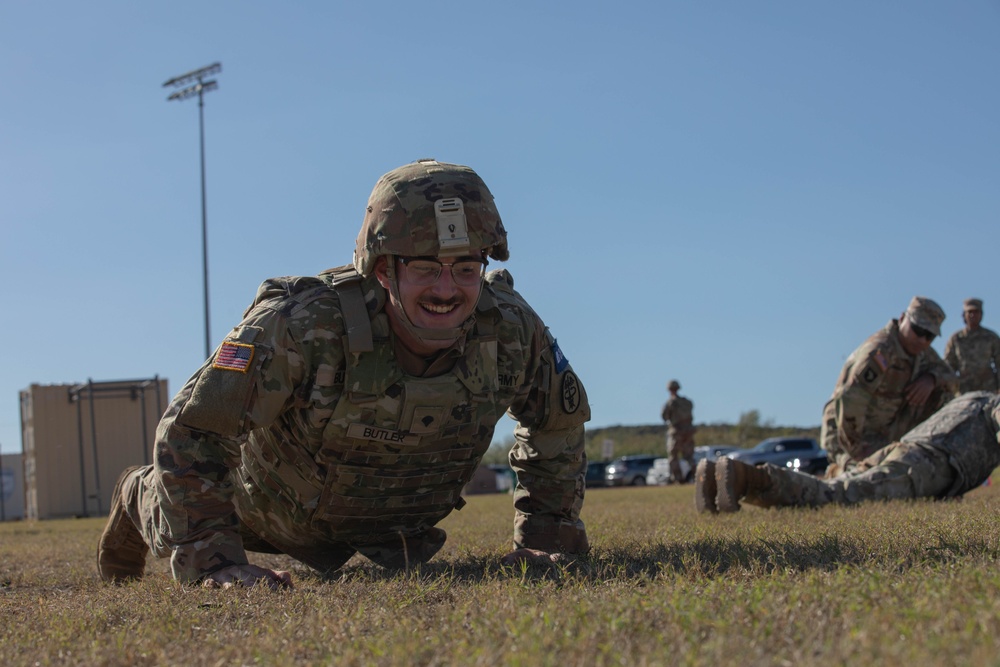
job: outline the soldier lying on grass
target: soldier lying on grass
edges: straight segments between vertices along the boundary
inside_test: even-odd
[[[915,498],[943,498],[959,496],[981,485],[1000,463],[1000,395],[990,392],[971,392],[958,397],[900,439],[865,459],[852,471],[830,479],[825,479],[768,464],[756,467],[726,457],[715,462],[702,460],[697,467],[695,499],[697,510],[705,512],[732,512],[740,510],[740,501],[762,507],[805,506],[814,507],[831,503],[847,505],[864,501]]]

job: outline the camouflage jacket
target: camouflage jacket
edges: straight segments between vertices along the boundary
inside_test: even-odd
[[[945,453],[956,474],[956,481],[946,495],[953,496],[960,495],[980,486],[1000,463],[1000,395],[990,392],[971,392],[954,399],[930,418],[903,436],[902,441]]]
[[[224,566],[248,562],[240,535],[240,521],[273,545],[300,548],[340,544],[352,547],[384,541],[387,536],[419,534],[464,503],[459,494],[490,444],[497,421],[506,412],[518,422],[510,462],[517,474],[514,544],[551,551],[580,552],[589,548],[580,515],[586,466],[583,425],[591,415],[585,391],[544,324],[516,291],[506,270],[489,273],[476,308],[475,324],[456,348],[457,361],[451,371],[433,378],[408,377],[396,362],[385,306],[386,294],[374,278],[336,283],[337,269],[317,276],[266,280],[241,322],[173,400],[158,427],[154,461],[162,540],[172,553],[171,565],[175,578],[190,582]]]
[[[846,451],[854,460],[861,460],[902,436],[944,403],[954,390],[956,379],[955,374],[933,349],[929,348],[915,357],[906,352],[900,340],[898,321],[893,319],[881,330],[871,336],[849,356],[842,369],[834,391],[824,408],[821,438],[821,445],[833,456]],[[906,401],[905,388],[923,374],[930,374],[936,382],[935,393],[924,407],[914,408]]]
[[[679,395],[670,397],[663,407],[661,414],[663,420],[668,423],[668,429],[670,433],[691,432],[695,431],[693,424],[693,402],[682,396]]]
[[[980,327],[974,331],[964,329],[956,332],[949,339],[945,348],[945,361],[959,374],[958,389],[959,393],[982,390],[995,392],[1000,390],[1000,337],[990,329]]]

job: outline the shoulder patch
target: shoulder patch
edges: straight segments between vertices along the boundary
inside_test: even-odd
[[[556,364],[555,368],[557,373],[562,373],[567,367],[569,363],[559,347],[557,341],[553,339],[551,350]]]
[[[869,365],[864,368],[861,374],[861,378],[865,383],[870,384],[877,380],[879,376],[878,372],[873,365]]]
[[[246,373],[254,356],[254,345],[227,341],[223,342],[213,362],[212,367],[216,369],[236,371]]]
[[[566,414],[573,414],[578,410],[581,404],[581,395],[579,381],[571,370],[563,375],[561,387],[561,400],[563,409]]]

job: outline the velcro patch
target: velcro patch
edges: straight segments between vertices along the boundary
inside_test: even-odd
[[[249,344],[224,341],[212,365],[216,369],[238,371],[246,374],[254,355],[254,346]]]

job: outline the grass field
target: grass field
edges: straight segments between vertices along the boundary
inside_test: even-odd
[[[1000,663],[1000,497],[997,485],[978,489],[959,502],[904,502],[815,510],[765,510],[749,507],[737,514],[714,517],[694,513],[691,487],[604,489],[588,492],[584,513],[594,549],[589,557],[565,566],[505,568],[498,562],[509,546],[512,512],[509,496],[477,496],[442,523],[450,539],[436,559],[417,571],[389,575],[363,560],[351,561],[338,579],[323,580],[283,557],[259,557],[256,562],[293,569],[297,588],[282,592],[252,589],[212,590],[175,584],[163,560],[150,563],[145,580],[117,588],[98,582],[93,557],[103,519],[88,519],[1,524],[0,533],[0,665],[319,665],[842,665],[994,665]]]

